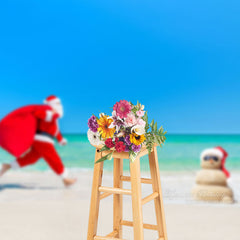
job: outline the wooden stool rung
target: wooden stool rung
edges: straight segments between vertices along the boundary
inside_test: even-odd
[[[166,240],[162,237],[157,240]]]
[[[132,194],[131,190],[127,189],[117,188],[107,187],[101,186],[100,188],[99,186],[99,191],[102,192],[104,192],[114,194],[123,194],[130,195]]]
[[[110,237],[106,237],[96,236],[95,235],[94,240],[125,240],[123,239]]]
[[[147,224],[144,223],[143,226],[143,228],[151,230],[158,230],[158,226],[157,225]],[[133,222],[131,221],[122,220],[120,223],[121,225],[126,226],[133,227]]]
[[[115,236],[119,233],[118,232],[114,230],[115,231],[113,231],[104,237],[117,237]]]
[[[143,205],[154,199],[160,195],[156,192],[155,192],[142,199],[142,205]]]
[[[148,184],[152,184],[152,179],[148,178],[141,178],[141,183]],[[121,176],[120,178],[122,181],[131,182],[131,177],[127,176]]]
[[[100,200],[101,200],[111,195],[112,195],[112,193],[106,192],[102,193],[100,196]]]

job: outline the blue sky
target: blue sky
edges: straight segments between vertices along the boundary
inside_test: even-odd
[[[110,112],[110,108],[117,100],[126,99],[136,103],[137,99],[146,106],[150,118],[154,118],[171,133],[240,133],[239,93],[240,89],[240,17],[239,13],[240,5],[239,1],[205,0],[198,1],[182,0],[154,1],[105,0],[99,1],[81,0],[42,0],[16,1],[12,0],[0,3],[0,69],[0,117],[20,106],[32,103],[40,103],[48,94],[55,94],[62,98],[65,108],[65,116],[61,121],[63,132],[85,132],[87,128],[86,121],[92,113],[96,114],[101,111]]]

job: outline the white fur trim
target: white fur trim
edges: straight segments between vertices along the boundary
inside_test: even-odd
[[[34,138],[36,140],[43,142],[47,142],[53,144],[54,144],[53,138],[52,140],[50,137],[39,134],[36,134]]]
[[[68,177],[68,173],[67,168],[66,170],[65,168],[63,173],[59,175],[62,179],[64,179]]]
[[[63,107],[61,103],[49,103],[49,106],[57,112],[60,118],[64,117],[63,116]]]
[[[221,158],[223,157],[223,154],[219,149],[213,148],[209,149],[205,149],[201,154],[201,160],[204,156],[209,155],[213,155],[217,156]]]
[[[63,146],[63,145],[67,144],[67,141],[64,137],[59,143],[59,145]]]
[[[12,169],[16,169],[20,168],[19,164],[18,164],[17,160],[14,160],[14,161],[10,163]]]
[[[51,122],[52,120],[53,115],[53,111],[49,110],[46,111],[46,116],[45,121],[47,122]]]
[[[45,99],[44,102],[46,104],[50,104],[59,103],[62,101],[58,98],[55,98],[55,99],[48,101]]]

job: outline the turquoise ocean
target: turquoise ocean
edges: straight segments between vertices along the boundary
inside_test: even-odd
[[[167,139],[162,148],[158,147],[158,156],[160,168],[163,171],[188,171],[200,169],[200,162],[199,157],[202,150],[217,146],[222,146],[229,154],[226,165],[229,170],[240,170],[240,135],[180,135],[168,134]],[[88,170],[93,168],[95,150],[88,141],[86,134],[66,134],[65,136],[68,141],[68,145],[61,147],[56,144],[57,149],[66,167],[74,170],[75,169]],[[46,163],[41,159],[36,164],[22,169],[25,171],[44,171],[49,169]],[[5,162],[11,162],[14,158],[2,149],[0,149],[0,163]],[[141,167],[143,171],[148,169],[148,164],[147,157],[144,157],[141,162]],[[105,168],[111,170],[112,168],[112,161],[107,161],[105,164]],[[124,164],[126,171],[128,168],[128,164]]]

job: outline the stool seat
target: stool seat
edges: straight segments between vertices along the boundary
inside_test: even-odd
[[[158,231],[158,240],[167,240],[167,236],[166,227],[163,204],[159,170],[156,145],[155,144],[150,154],[145,146],[142,147],[140,152],[134,162],[129,160],[130,168],[130,176],[123,176],[123,159],[129,159],[129,154],[126,152],[119,153],[115,151],[113,153],[114,164],[113,169],[113,187],[102,186],[102,179],[104,162],[96,162],[102,157],[110,153],[110,151],[106,151],[100,152],[101,146],[96,147],[95,162],[93,175],[92,192],[89,217],[87,240],[122,240],[122,226],[134,227],[134,240],[144,240],[143,229],[148,229]],[[97,229],[99,209],[100,200],[101,200],[113,194],[113,231],[105,236],[97,236]],[[142,208],[143,205],[151,201],[154,200],[156,219],[157,224],[155,225],[143,223]],[[131,195],[132,201],[133,221],[129,221],[123,220],[122,212],[123,202],[122,195]],[[140,173],[140,157],[147,155],[148,153],[151,177],[152,178],[141,178]],[[141,188],[141,183],[146,184],[151,184],[154,192],[142,199]],[[122,186],[124,181],[131,182],[131,189],[123,189]]]

